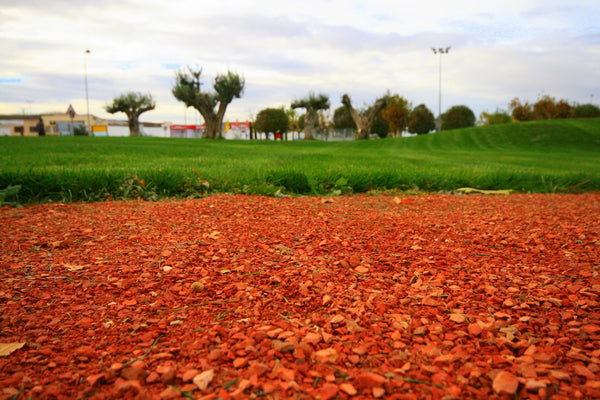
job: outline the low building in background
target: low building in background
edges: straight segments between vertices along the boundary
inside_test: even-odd
[[[72,119],[69,113],[44,113],[46,114],[0,115],[0,136],[38,136],[37,125],[41,117],[46,136],[67,136],[86,133],[93,136],[106,137],[124,137],[130,135],[129,126],[126,120],[103,119],[93,115],[75,114]],[[182,138],[201,138],[205,129],[205,125],[188,125],[172,124],[168,122],[157,123],[140,121],[140,136]],[[233,122],[225,121],[222,127],[222,135],[224,139],[243,140],[250,140],[250,121],[237,121]],[[92,125],[88,127],[88,121]]]
[[[40,115],[13,115],[9,114],[0,116],[0,136],[37,136],[38,134],[36,127],[40,117]]]
[[[89,119],[87,114],[75,115],[72,120],[70,115],[65,113],[48,113],[46,114],[4,115],[0,115],[0,136],[38,136],[37,125],[41,117],[44,127],[45,135],[50,136],[68,136],[83,132],[91,133],[94,136],[130,136],[128,121],[116,120],[107,120],[90,114]],[[142,136],[165,137],[170,137],[169,123],[140,122],[140,129]],[[91,126],[88,126],[88,120]]]
[[[75,134],[79,128],[86,132],[91,131],[87,124],[89,121],[93,127],[107,127],[107,120],[91,115],[89,117],[85,114],[79,115],[75,115],[72,120],[70,115],[65,113],[48,113],[45,114],[7,115],[0,115],[0,136],[39,136],[37,125],[41,117],[44,127],[45,135],[50,136],[66,136]]]
[[[140,136],[161,137],[170,137],[170,133],[169,128],[171,124],[167,122],[162,123],[142,122],[140,121]],[[107,120],[107,131],[97,134],[95,131],[95,136],[100,136],[119,137],[130,136],[129,126],[127,121],[119,120]]]

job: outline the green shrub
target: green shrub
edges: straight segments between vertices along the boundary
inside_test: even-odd
[[[472,110],[466,106],[462,105],[451,107],[448,111],[442,114],[442,121],[441,130],[449,130],[461,128],[465,128],[475,126],[476,119],[474,114]]]
[[[593,118],[600,117],[600,107],[593,104],[581,104],[574,107],[574,118]]]

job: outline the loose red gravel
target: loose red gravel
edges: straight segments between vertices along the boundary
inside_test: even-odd
[[[277,198],[223,194],[195,200],[152,202],[135,201],[88,204],[50,204],[0,209],[0,398],[197,399],[261,398],[328,399],[365,398],[407,399],[495,398],[546,399],[600,398],[600,193],[577,195],[456,196],[452,195]]]

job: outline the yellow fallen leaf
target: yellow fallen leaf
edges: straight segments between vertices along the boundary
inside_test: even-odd
[[[210,369],[210,370],[203,371],[203,372],[197,375],[193,378],[193,383],[201,390],[206,390],[209,385],[214,377],[214,370]]]
[[[486,195],[501,194],[510,194],[516,192],[512,189],[490,190],[479,189],[475,188],[463,187],[464,188],[459,188],[455,190],[457,193],[470,194],[482,194]]]
[[[78,265],[66,264],[64,264],[62,265],[70,271],[73,272],[81,270],[85,268],[86,268],[86,266]]]
[[[25,342],[13,342],[11,343],[0,343],[0,356],[7,356],[11,354],[13,352],[21,348],[25,345]]]

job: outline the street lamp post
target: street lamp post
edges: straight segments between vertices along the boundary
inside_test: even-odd
[[[84,54],[84,61],[85,83],[86,99],[87,113],[87,120],[88,130],[89,128],[88,134],[90,135],[92,134],[92,130],[90,122],[89,102],[88,89],[87,67],[87,54],[90,54],[90,50],[86,50]]]
[[[432,48],[433,54],[439,54],[439,90],[438,113],[438,117],[437,132],[441,131],[441,101],[442,93],[441,95],[442,79],[442,54],[448,54],[451,47],[449,46],[445,48]]]

